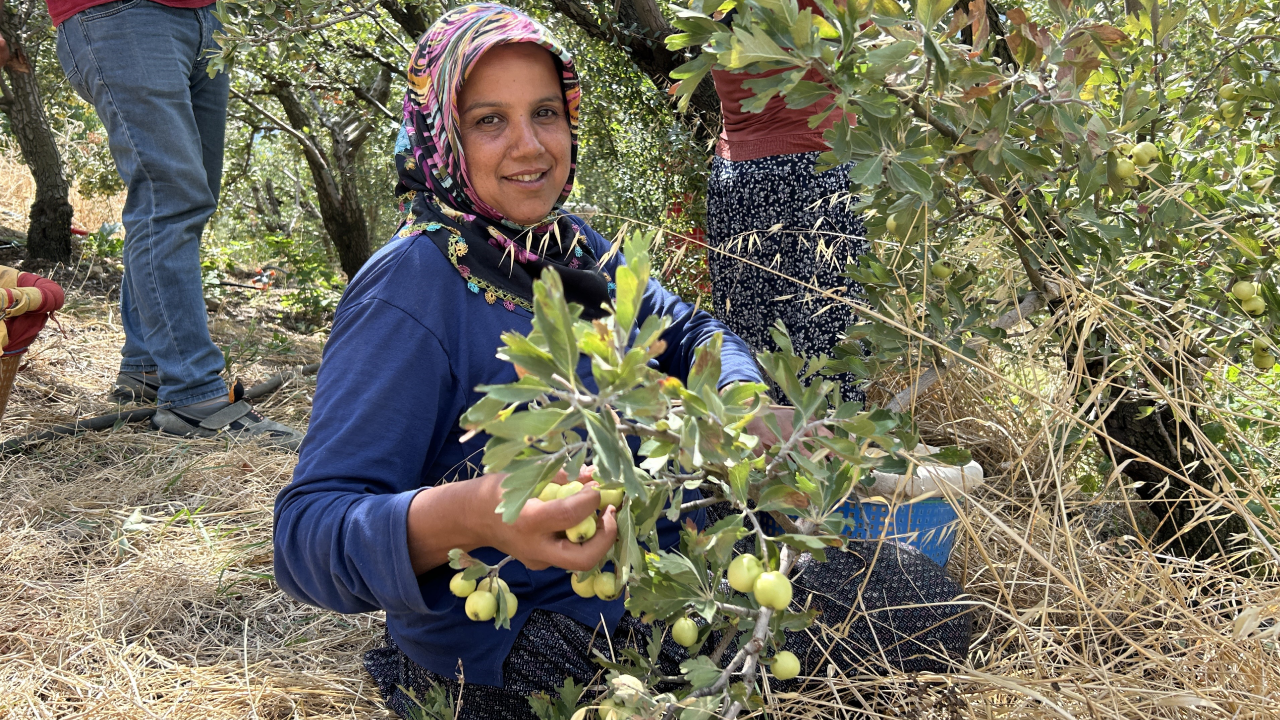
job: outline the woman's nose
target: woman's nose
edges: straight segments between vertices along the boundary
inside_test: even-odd
[[[513,157],[522,158],[529,158],[541,155],[545,149],[538,136],[537,127],[531,117],[524,117],[512,124],[512,137],[510,149],[510,153]]]

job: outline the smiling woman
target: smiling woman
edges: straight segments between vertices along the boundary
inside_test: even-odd
[[[600,496],[591,483],[573,497],[532,501],[512,526],[494,514],[503,477],[476,467],[487,436],[464,437],[458,418],[482,396],[475,388],[516,381],[515,369],[495,356],[504,332],[530,333],[534,279],[555,272],[586,318],[602,317],[612,305],[614,272],[626,260],[582,220],[559,210],[572,188],[577,149],[579,86],[572,58],[546,29],[520,12],[496,4],[468,5],[445,14],[422,38],[409,63],[404,130],[397,148],[398,188],[405,219],[395,237],[354,278],[338,308],[320,372],[309,433],[291,484],[281,492],[276,505],[276,577],[283,589],[301,600],[341,612],[386,611],[387,644],[368,653],[367,665],[390,707],[408,718],[427,687],[443,685],[457,693],[459,667],[467,680],[462,718],[531,718],[526,695],[560,686],[567,676],[586,682],[596,673],[590,650],[643,645],[651,631],[624,612],[616,592],[579,598],[564,570],[594,569],[617,537],[614,509],[597,514]],[[651,281],[639,314],[671,317],[658,369],[686,380],[697,347],[724,332],[720,385],[760,379],[747,347],[719,323]],[[511,555],[500,576],[517,601],[508,630],[467,619],[492,617],[492,606],[455,597],[446,555],[456,547],[490,564]],[[598,527],[575,544],[565,535],[590,517]],[[680,525],[664,520],[659,532],[665,547],[677,542]],[[679,519],[703,525],[706,511],[699,509]],[[589,361],[577,372],[594,389]]]

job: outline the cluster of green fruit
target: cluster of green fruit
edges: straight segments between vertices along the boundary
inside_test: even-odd
[[[741,554],[730,563],[728,571],[728,583],[735,591],[751,594],[759,605],[777,610],[784,610],[790,604],[793,593],[791,582],[783,573],[776,571],[766,571],[762,562],[757,556],[750,554]],[[800,670],[798,658],[789,651],[781,651],[775,654],[771,662],[771,672],[778,680],[787,680],[796,676]]]
[[[611,571],[592,572],[583,573],[570,573],[570,583],[575,594],[583,598],[596,597],[603,600],[610,601],[616,599],[621,594],[622,588],[615,573]]]
[[[1246,280],[1239,280],[1232,286],[1231,293],[1240,303],[1242,310],[1252,316],[1257,316],[1266,311],[1267,307],[1265,300],[1260,294],[1260,287],[1257,283]]]
[[[1243,123],[1246,108],[1243,91],[1237,83],[1229,83],[1219,89],[1218,96],[1221,101],[1218,105],[1214,115],[1230,128],[1237,128]]]
[[[506,582],[496,577],[486,577],[478,581],[466,579],[461,571],[451,579],[449,586],[452,593],[459,598],[465,598],[465,612],[470,619],[476,621],[488,621],[493,619],[498,609],[498,595],[501,594],[505,600],[507,617],[514,617],[518,604],[517,598],[510,590]]]
[[[1122,157],[1116,159],[1115,176],[1130,186],[1137,185],[1138,180],[1135,176],[1137,168],[1141,167],[1145,168],[1159,161],[1159,151],[1153,143],[1144,141],[1135,145],[1121,145],[1116,147]]]
[[[562,485],[549,482],[538,492],[537,499],[543,502],[550,502],[571,497],[584,489],[584,484],[576,480]],[[566,537],[574,543],[583,543],[595,536],[597,528],[596,516],[589,516],[573,527],[565,531]],[[602,512],[610,506],[620,507],[623,499],[624,492],[622,488],[612,489],[597,488],[600,498],[598,509]]]
[[[1260,370],[1267,371],[1271,370],[1277,363],[1277,359],[1274,353],[1275,348],[1267,338],[1263,337],[1255,337],[1252,342],[1252,361],[1255,367]]]

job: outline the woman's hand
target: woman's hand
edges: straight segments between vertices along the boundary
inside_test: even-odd
[[[503,474],[491,474],[468,480],[428,488],[418,493],[410,504],[407,533],[411,561],[416,575],[448,562],[448,552],[455,547],[468,552],[480,547],[492,547],[515,558],[533,571],[553,566],[575,571],[589,570],[595,567],[613,544],[617,536],[616,510],[610,506],[598,520],[597,533],[583,544],[573,543],[563,536],[564,532],[595,513],[600,501],[593,480],[580,492],[568,498],[546,502],[534,498],[528,501],[514,524],[506,524],[494,510],[501,499]],[[591,480],[592,468],[583,468],[578,479],[585,483]],[[564,485],[569,480],[562,470],[553,482]]]

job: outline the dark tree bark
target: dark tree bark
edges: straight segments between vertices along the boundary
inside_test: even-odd
[[[347,277],[352,279],[372,253],[369,229],[358,191],[355,163],[358,154],[376,125],[360,110],[351,110],[337,118],[326,113],[312,93],[283,79],[274,79],[263,92],[276,98],[284,110],[285,118],[279,118],[242,93],[233,93],[276,127],[295,139],[303,152],[314,183],[321,218],[327,233],[336,248],[340,264]],[[358,94],[368,102],[385,105],[390,93],[391,73],[384,67],[374,82]],[[322,127],[328,136],[327,148],[315,133]]]
[[[1212,504],[1214,495],[1222,494],[1210,469],[1212,461],[1197,449],[1189,425],[1176,419],[1168,406],[1161,402],[1149,415],[1141,416],[1152,403],[1121,401],[1104,421],[1105,432],[1115,443],[1099,436],[1101,447],[1118,464],[1132,460],[1123,472],[1126,477],[1140,483],[1135,490],[1160,521],[1153,540],[1160,544],[1169,543],[1170,550],[1182,556],[1208,559],[1233,555],[1247,548],[1249,528],[1243,517],[1224,507],[1197,522],[1197,516]],[[1158,467],[1163,466],[1189,478],[1199,489]],[[1117,446],[1126,446],[1154,463],[1139,459],[1137,454]],[[1195,423],[1194,408],[1189,408],[1193,414],[1189,420]]]
[[[34,44],[26,41],[36,33],[47,31],[48,19],[43,10],[43,3],[4,3],[0,4],[0,33],[10,55],[0,76],[0,109],[7,115],[25,161],[33,174],[36,193],[30,212],[27,239],[27,257],[63,262],[71,261],[71,225],[73,210],[69,202],[69,184],[55,139],[44,111],[36,75],[37,61]]]
[[[593,38],[622,47],[636,66],[649,77],[658,88],[664,90],[672,84],[670,73],[688,60],[683,54],[667,50],[664,39],[675,31],[666,24],[654,0],[618,0],[616,18],[611,17],[612,4],[596,5],[587,0],[549,0],[551,6]],[[701,121],[700,133],[708,136],[719,125],[720,113],[719,99],[709,76],[699,84],[689,103]]]

